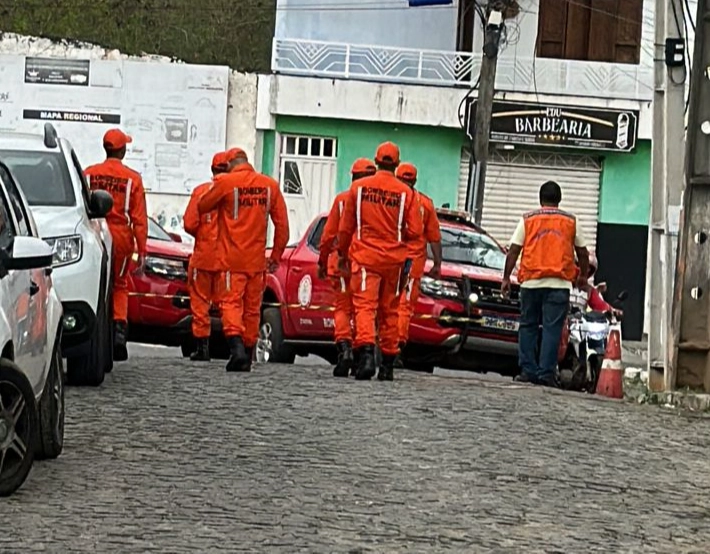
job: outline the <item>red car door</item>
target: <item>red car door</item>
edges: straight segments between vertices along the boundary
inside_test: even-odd
[[[289,305],[288,311],[291,322],[297,331],[297,338],[329,340],[333,338],[333,315],[334,295],[329,281],[319,279],[317,275],[320,237],[325,223],[325,217],[321,217],[312,225],[290,258],[287,276],[286,293],[286,300]]]

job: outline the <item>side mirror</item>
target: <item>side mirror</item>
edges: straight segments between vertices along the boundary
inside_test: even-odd
[[[180,234],[172,232],[169,232],[168,234],[175,242],[182,243],[183,241],[182,237]]]
[[[90,211],[90,217],[93,219],[98,219],[106,217],[113,207],[113,197],[108,192],[101,190],[96,190],[91,192],[89,205]]]
[[[628,291],[624,290],[617,295],[617,301],[621,302],[625,301],[628,297]]]
[[[6,270],[27,270],[45,268],[51,268],[53,260],[53,249],[44,241],[36,237],[16,236],[13,241],[12,249],[12,253],[3,258],[2,264]]]

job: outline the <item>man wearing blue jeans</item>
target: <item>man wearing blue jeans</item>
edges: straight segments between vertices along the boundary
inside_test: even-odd
[[[574,215],[559,209],[562,195],[559,185],[551,180],[542,185],[539,192],[540,208],[524,215],[513,234],[505,265],[501,290],[504,297],[510,293],[510,277],[522,252],[521,264],[517,275],[520,286],[521,315],[518,342],[520,373],[516,380],[547,386],[557,386],[557,355],[562,333],[569,307],[570,292],[577,277],[575,255],[579,264],[580,285],[585,285],[589,256],[585,240]],[[539,331],[542,325],[542,337],[538,355]]]

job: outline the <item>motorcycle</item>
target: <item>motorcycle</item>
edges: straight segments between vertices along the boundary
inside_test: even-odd
[[[595,392],[606,349],[607,340],[612,327],[619,324],[621,317],[610,311],[605,312],[593,311],[582,311],[578,308],[574,308],[568,316],[558,355],[559,378],[562,389],[591,393]],[[629,294],[624,290],[617,298],[614,304],[622,304]]]

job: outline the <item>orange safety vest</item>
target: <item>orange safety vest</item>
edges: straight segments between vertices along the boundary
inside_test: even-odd
[[[525,229],[525,239],[522,251],[522,257],[518,277],[519,282],[547,278],[557,278],[573,282],[576,276],[577,270],[575,259],[574,243],[576,235],[576,220],[575,216],[556,208],[542,208],[528,213],[523,216]]]

